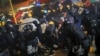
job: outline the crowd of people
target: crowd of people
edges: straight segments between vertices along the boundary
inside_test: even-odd
[[[99,54],[100,52],[100,47],[99,49],[100,43],[99,45],[100,37],[99,39],[100,35],[100,11],[99,9],[96,13],[95,5],[96,6],[95,4],[90,4],[92,5],[88,7],[82,6],[84,7],[80,7],[74,4],[70,4],[65,2],[62,3],[56,2],[55,3],[51,3],[47,4],[44,6],[39,6],[33,7],[31,8],[32,12],[29,12],[29,10],[24,10],[27,12],[24,12],[17,23],[18,24],[14,24],[11,19],[12,17],[6,14],[0,16],[0,20],[4,22],[0,22],[0,52],[2,52],[7,49],[8,53],[9,51],[9,55],[7,54],[4,55],[6,56],[37,56],[39,51],[43,52],[44,53],[48,53],[47,56],[54,54],[54,52],[52,51],[59,49],[66,49],[64,50],[68,51],[68,56],[88,56],[89,50],[92,42],[95,38],[96,50],[96,54]]]

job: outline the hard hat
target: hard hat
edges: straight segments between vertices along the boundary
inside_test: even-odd
[[[68,8],[70,8],[70,5],[65,6]]]
[[[47,24],[54,25],[54,23],[55,22],[51,21]]]
[[[53,13],[54,12],[57,10],[53,9]]]
[[[48,13],[52,12],[50,11],[52,10],[48,10]]]
[[[27,14],[29,15],[27,16],[32,17],[32,14],[30,13]]]

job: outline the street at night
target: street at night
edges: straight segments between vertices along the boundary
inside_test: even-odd
[[[100,56],[100,17],[100,0],[15,0],[0,0],[0,56]]]

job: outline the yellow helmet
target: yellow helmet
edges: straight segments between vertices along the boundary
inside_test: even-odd
[[[32,17],[32,14],[30,13],[27,14],[29,15],[27,16]]]
[[[51,21],[47,24],[52,25],[54,25],[54,23],[55,22]]]

